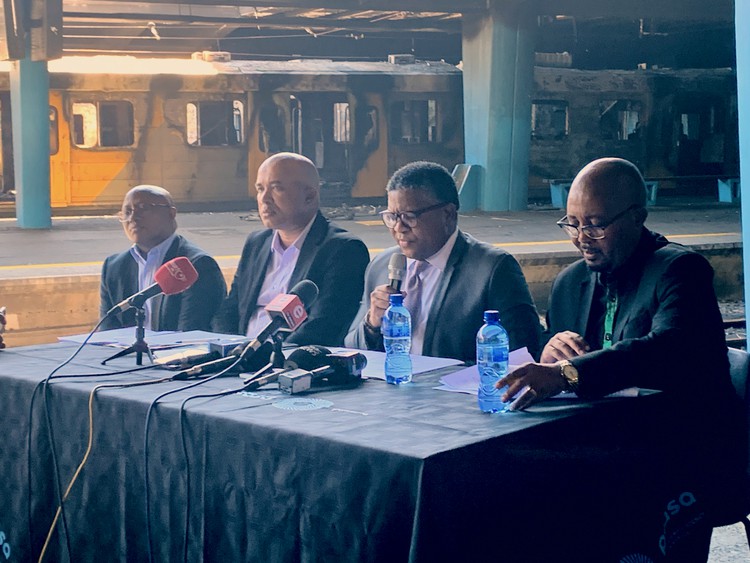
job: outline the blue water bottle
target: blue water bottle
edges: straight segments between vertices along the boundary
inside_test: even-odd
[[[386,354],[385,367],[386,382],[395,385],[412,382],[412,368],[411,359],[409,354],[411,345],[411,316],[409,312],[403,305],[403,295],[398,293],[389,295],[389,305],[382,319],[381,330],[383,337]]]
[[[484,313],[485,324],[479,329],[476,339],[476,356],[480,382],[478,390],[478,406],[484,412],[498,412],[504,410],[506,405],[501,401],[501,396],[504,390],[496,389],[494,385],[500,379],[505,376],[508,370],[509,342],[507,333],[500,323],[498,310],[489,310]]]

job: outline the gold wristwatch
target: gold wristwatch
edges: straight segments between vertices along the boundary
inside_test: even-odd
[[[566,385],[566,390],[572,391],[576,391],[579,383],[579,376],[577,368],[568,360],[565,360],[560,363],[560,373]]]

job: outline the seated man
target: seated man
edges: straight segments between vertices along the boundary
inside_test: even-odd
[[[363,284],[363,274],[369,259],[368,251],[363,242],[346,231],[330,224],[319,211],[320,180],[314,164],[304,156],[291,153],[278,153],[264,161],[258,171],[256,185],[259,214],[266,229],[248,235],[228,297],[214,321],[216,331],[257,336],[270,319],[264,309],[277,295],[286,293],[301,280],[308,279],[318,285],[319,295],[308,311],[308,318],[286,341],[298,344],[340,345],[358,306]]]
[[[443,166],[429,162],[413,162],[396,171],[387,184],[388,210],[381,213],[382,219],[399,245],[388,249],[373,259],[366,273],[366,286],[362,304],[344,344],[350,347],[383,351],[381,320],[389,302],[389,294],[397,292],[388,285],[388,266],[391,256],[398,251],[407,257],[407,270],[403,291],[407,308],[412,312],[412,353],[475,361],[475,340],[477,331],[483,323],[483,311],[493,309],[499,311],[501,323],[508,332],[511,350],[526,346],[533,355],[538,352],[540,329],[539,319],[520,266],[509,253],[480,242],[457,228],[459,201],[456,185],[451,175]]]
[[[497,383],[498,388],[510,385],[502,400],[509,401],[519,390],[518,409],[569,389],[586,398],[598,398],[616,391],[632,387],[662,390],[665,403],[659,419],[647,430],[651,436],[658,436],[658,449],[672,451],[681,475],[692,472],[688,482],[674,474],[674,483],[710,483],[708,488],[686,488],[698,498],[692,530],[686,527],[684,537],[667,537],[669,561],[705,561],[712,524],[699,512],[711,506],[704,501],[718,492],[710,487],[734,482],[741,459],[738,437],[742,425],[737,418],[738,400],[731,385],[723,326],[712,283],[713,269],[704,257],[645,228],[644,222],[647,216],[645,182],[634,164],[618,158],[603,158],[589,164],[580,171],[572,183],[567,202],[567,215],[558,222],[581,253],[583,258],[566,268],[553,283],[547,320],[547,342],[541,354],[541,362],[522,366]],[[739,486],[733,495],[739,497]]]
[[[184,292],[173,295],[159,295],[147,301],[144,307],[146,314],[145,327],[156,331],[179,330],[210,330],[211,320],[226,295],[226,284],[218,265],[213,258],[181,236],[176,234],[176,209],[169,192],[158,186],[140,185],[131,189],[124,198],[122,209],[118,215],[126,235],[134,244],[128,251],[110,256],[104,262],[101,275],[100,296],[100,315],[104,316],[114,305],[153,284],[155,273],[161,265],[176,257],[183,256],[188,258],[196,269],[199,276],[196,282]],[[136,325],[135,310],[131,308],[104,321],[101,330],[132,326]]]

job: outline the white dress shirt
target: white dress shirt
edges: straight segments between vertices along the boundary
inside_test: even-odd
[[[297,263],[301,249],[315,219],[315,215],[294,242],[285,249],[281,241],[278,231],[274,231],[271,246],[271,261],[267,269],[265,278],[258,297],[255,311],[249,319],[246,333],[247,337],[255,338],[270,321],[270,317],[264,307],[280,294],[288,293],[290,280]]]
[[[138,266],[138,285],[139,293],[154,283],[154,276],[156,272],[163,263],[166,254],[176,237],[175,232],[172,235],[148,251],[145,257],[141,254],[141,252],[135,244],[130,248],[130,252]],[[152,322],[152,307],[150,299],[144,303],[145,318],[144,327],[153,329]]]
[[[423,270],[421,278],[422,284],[420,314],[418,324],[412,327],[412,336],[411,353],[421,355],[423,347],[426,326],[431,306],[435,296],[438,285],[456,241],[458,233],[457,227],[441,249],[425,260],[429,265]],[[409,258],[407,262],[407,274],[403,286],[407,286],[417,267],[417,261]]]

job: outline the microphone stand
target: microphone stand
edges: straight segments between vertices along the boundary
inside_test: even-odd
[[[128,355],[132,353],[136,353],[136,364],[140,367],[143,363],[143,354],[147,355],[152,364],[154,360],[153,355],[148,345],[145,341],[145,331],[144,327],[145,317],[145,311],[143,306],[135,307],[136,311],[136,330],[135,334],[136,340],[130,347],[120,351],[101,362],[104,366],[108,361]]]

